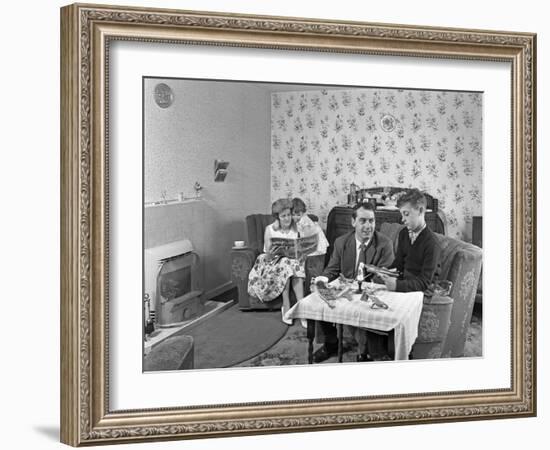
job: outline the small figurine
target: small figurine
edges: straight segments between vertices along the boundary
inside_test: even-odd
[[[350,192],[348,198],[348,204],[353,205],[355,205],[357,202],[357,196],[358,186],[354,183],[352,182],[350,186]]]
[[[195,193],[197,198],[200,198],[201,192],[201,191],[203,188],[199,182],[197,180],[194,185],[194,187]]]
[[[358,285],[358,286],[356,293],[361,295],[362,291],[362,284],[365,278],[365,264],[362,262],[360,262],[358,268],[356,278]]]
[[[377,292],[385,290],[385,288],[372,288],[372,287],[364,290],[361,296],[360,300],[366,302],[370,302],[370,309],[389,309],[389,306],[379,298],[376,294]]]

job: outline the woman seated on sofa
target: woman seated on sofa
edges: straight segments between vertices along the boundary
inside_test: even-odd
[[[272,246],[272,238],[298,239],[298,230],[292,216],[292,202],[288,199],[279,199],[272,204],[272,214],[276,219],[274,223],[267,226],[265,230],[264,241],[264,253],[260,254],[249,274],[248,293],[256,297],[263,302],[268,302],[274,300],[282,294],[283,305],[281,309],[283,321],[290,326],[293,321],[284,319],[284,315],[290,308],[290,285],[292,285],[297,301],[304,297],[305,259],[300,260],[292,258],[281,256],[276,246]],[[328,243],[321,229],[317,226],[318,237],[316,254],[325,254]]]

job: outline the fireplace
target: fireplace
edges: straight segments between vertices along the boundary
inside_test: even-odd
[[[173,327],[178,326],[200,316],[204,310],[203,291],[200,286],[200,279],[198,275],[199,263],[199,257],[193,250],[193,246],[189,240],[182,240],[145,250],[145,296],[149,296],[151,301],[150,310],[150,317],[145,317],[146,322],[149,318],[154,321],[157,327]]]

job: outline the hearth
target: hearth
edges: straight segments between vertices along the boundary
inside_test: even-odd
[[[145,317],[146,323],[149,318],[159,327],[176,327],[203,314],[204,306],[203,291],[200,286],[199,267],[199,257],[193,250],[192,243],[188,240],[182,240],[145,250],[145,295],[149,295],[151,301],[149,317]]]

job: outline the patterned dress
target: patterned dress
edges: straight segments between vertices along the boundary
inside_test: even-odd
[[[270,260],[267,253],[262,253],[258,256],[252,269],[249,274],[248,285],[248,293],[257,298],[262,302],[268,302],[277,298],[283,291],[287,281],[291,277],[305,278],[305,264],[295,259],[285,257],[277,258]],[[298,233],[292,229],[286,232],[279,230],[274,230],[272,225],[267,225],[264,240],[264,252],[268,251],[267,250],[270,239],[275,237],[295,239],[298,237]]]

